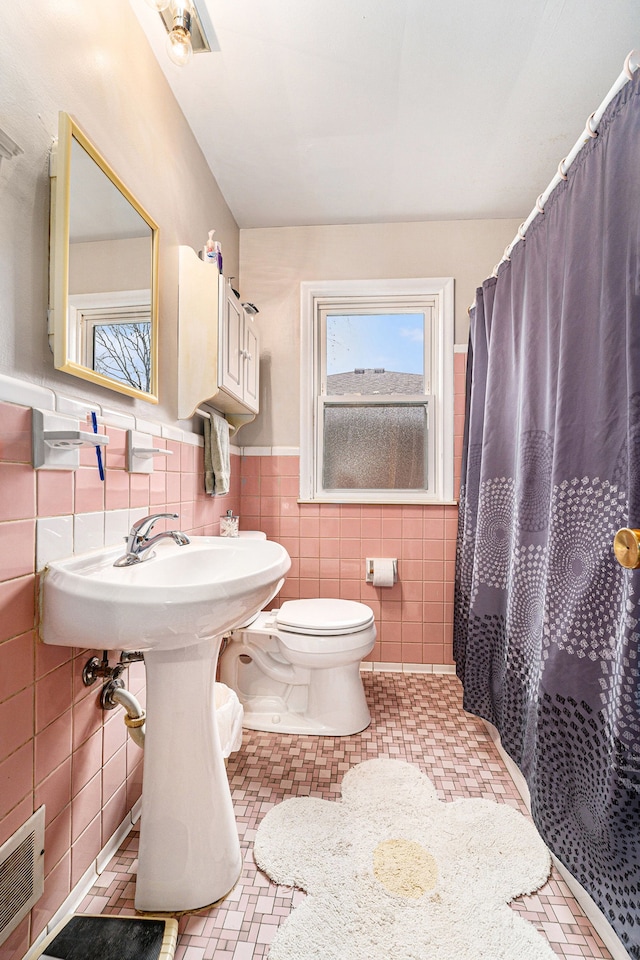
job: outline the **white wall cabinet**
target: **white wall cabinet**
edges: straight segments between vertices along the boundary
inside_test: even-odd
[[[237,428],[253,420],[258,412],[259,390],[259,337],[254,320],[245,311],[228,283],[211,264],[202,262],[192,248],[180,246],[179,253],[178,419],[189,419],[201,403],[208,403],[225,414],[230,423]]]
[[[221,314],[219,364],[219,387],[254,413],[258,413],[259,385],[259,344],[257,332],[253,317],[247,314],[228,281],[224,281],[221,293],[222,299],[220,309]]]

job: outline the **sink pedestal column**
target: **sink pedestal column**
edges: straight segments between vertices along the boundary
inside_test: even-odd
[[[219,900],[233,888],[241,872],[242,860],[229,786],[217,730],[214,684],[221,636],[172,650],[145,652],[148,720],[146,724],[139,859],[135,901],[136,910],[172,912],[194,910]]]

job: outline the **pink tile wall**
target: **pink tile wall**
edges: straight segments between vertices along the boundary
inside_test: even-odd
[[[125,469],[125,431],[109,427],[110,444],[106,451],[106,483],[98,481],[93,450],[83,451],[80,468],[74,472],[35,472],[31,466],[31,408],[0,402],[0,845],[42,804],[46,804],[45,894],[1,949],[2,960],[22,957],[141,795],[142,752],[127,736],[120,709],[105,713],[98,705],[99,682],[87,689],[80,678],[86,659],[102,651],[47,647],[37,639],[35,543],[36,518],[115,509],[139,508],[141,517],[149,512],[173,511],[180,515],[180,527],[189,533],[217,534],[220,515],[230,508],[239,513],[240,486],[238,457],[232,457],[232,488],[228,497],[211,499],[202,492],[203,448],[155,438],[154,443],[171,448],[173,456],[155,458],[153,476],[129,475]],[[141,663],[129,668],[128,688],[144,703],[144,669]]]
[[[298,503],[299,481],[299,459],[293,456],[244,456],[241,467],[241,528],[261,530],[284,545],[291,557],[292,566],[279,600],[313,597],[337,597],[365,602],[374,610],[379,637],[368,660],[409,664],[452,664],[452,636],[457,506],[417,506]],[[464,422],[465,354],[455,354],[455,496],[459,488]],[[365,582],[365,559],[369,557],[398,557],[399,581],[393,588],[377,588]]]
[[[232,458],[232,487],[228,497],[211,499],[202,493],[203,448],[154,437],[154,442],[173,451],[172,457],[156,457],[152,476],[130,475],[125,470],[125,430],[109,427],[110,444],[106,450],[106,483],[99,483],[91,449],[82,453],[80,468],[74,472],[35,472],[31,467],[31,410],[17,405],[0,402],[0,845],[44,802],[46,806],[45,893],[36,906],[2,948],[2,960],[22,957],[141,794],[142,753],[127,736],[120,710],[106,713],[97,706],[98,684],[85,689],[80,678],[86,659],[102,651],[46,647],[37,640],[35,544],[36,518],[132,508],[145,512],[178,512],[182,529],[197,534],[218,534],[219,517],[230,508],[241,515],[244,529],[261,529],[288,548],[293,564],[281,598],[334,596],[365,601],[375,610],[379,637],[370,659],[380,662],[451,663],[452,606],[457,508],[441,507],[298,504],[298,457],[256,457]],[[398,556],[401,582],[389,590],[364,583],[364,557]],[[456,485],[459,479],[464,407],[464,354],[456,356]],[[144,669],[141,664],[130,667],[128,687],[144,704]]]

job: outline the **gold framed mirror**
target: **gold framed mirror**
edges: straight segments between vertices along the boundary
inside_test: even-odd
[[[158,403],[158,227],[72,118],[62,111],[59,115],[58,141],[51,154],[51,192],[49,329],[56,368],[108,388],[153,403]]]

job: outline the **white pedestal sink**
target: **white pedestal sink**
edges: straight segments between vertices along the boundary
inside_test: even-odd
[[[113,567],[113,561],[123,552],[121,547],[95,551],[50,563],[42,579],[41,638],[49,644],[112,650],[143,650],[147,680],[147,714],[139,859],[135,904],[140,911],[189,911],[211,904],[231,891],[241,872],[240,849],[230,793],[216,726],[214,684],[222,632],[258,611],[274,592],[291,565],[287,552],[275,542],[212,537],[194,537],[189,545],[180,546],[167,539],[157,545],[155,557],[129,567]]]

